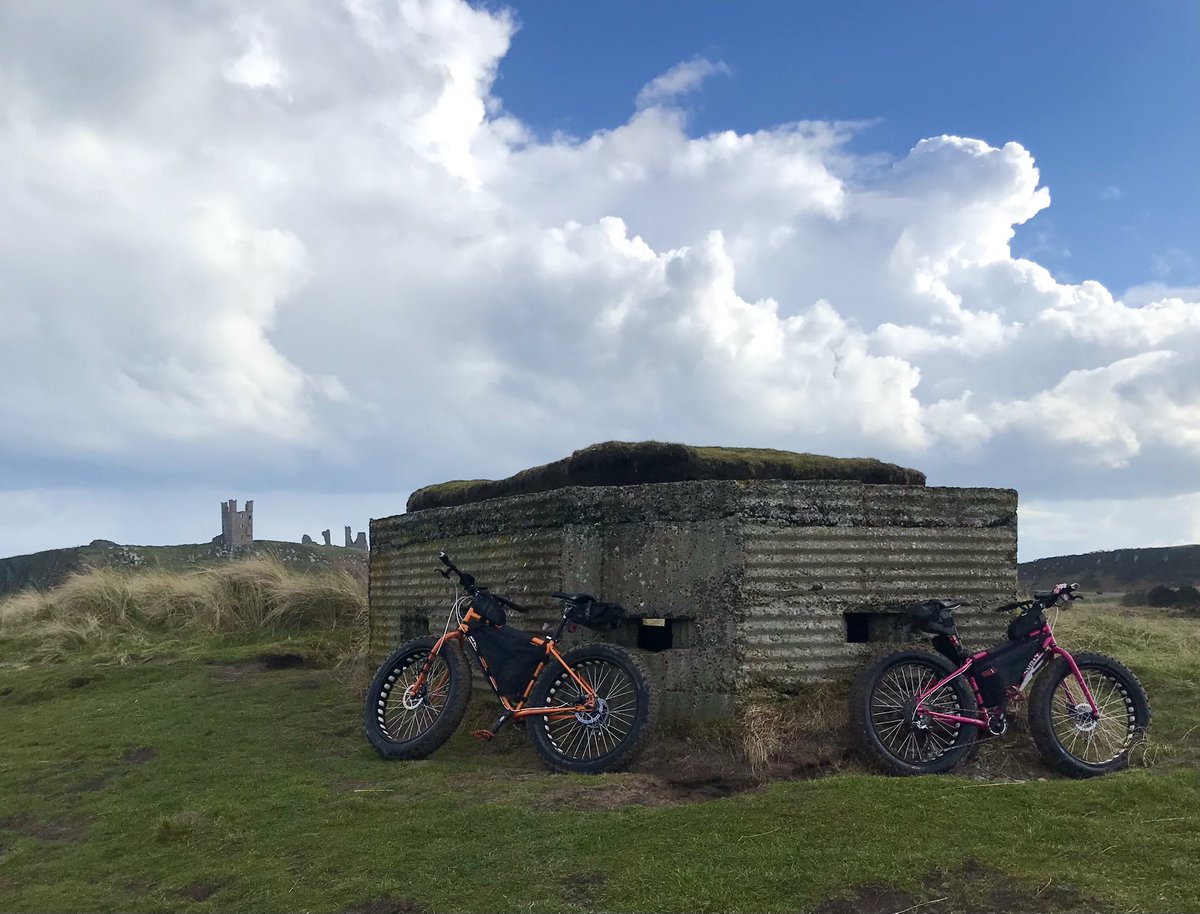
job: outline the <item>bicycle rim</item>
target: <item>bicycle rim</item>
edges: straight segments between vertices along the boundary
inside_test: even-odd
[[[405,657],[389,674],[381,691],[377,716],[382,731],[393,742],[408,742],[418,738],[430,729],[445,710],[449,697],[451,671],[445,660],[440,655],[433,660],[420,692],[413,689],[429,652],[425,651]]]
[[[914,715],[916,698],[945,675],[923,664],[909,661],[890,667],[879,677],[871,693],[870,722],[882,747],[896,758],[911,764],[926,764],[936,760],[958,746],[962,723]],[[922,706],[927,710],[948,714],[963,715],[963,708],[950,682],[925,699]]]
[[[1121,756],[1131,748],[1137,736],[1137,712],[1133,697],[1128,688],[1117,676],[1100,669],[1083,667],[1080,672],[1100,713],[1099,720],[1092,720],[1091,708],[1074,675],[1069,673],[1056,685],[1051,697],[1051,727],[1055,738],[1066,753],[1079,761],[1092,766],[1103,765]]]
[[[638,715],[640,700],[635,680],[623,667],[603,659],[588,659],[573,667],[575,673],[591,687],[599,700],[597,710],[593,712],[563,712],[547,714],[543,719],[548,740],[558,754],[575,761],[587,761],[603,757],[616,750],[631,734]],[[567,671],[563,670],[550,688],[547,706],[569,708],[586,702],[587,694]]]

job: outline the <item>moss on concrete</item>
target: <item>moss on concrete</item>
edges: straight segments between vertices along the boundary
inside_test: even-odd
[[[753,480],[762,479],[854,481],[872,484],[925,485],[925,474],[915,470],[869,458],[843,458],[763,448],[700,447],[660,442],[621,442],[611,441],[584,448],[559,461],[528,469],[501,480],[456,480],[421,488],[409,496],[407,511],[467,504],[503,496],[541,492],[571,486],[604,486],[704,480]]]

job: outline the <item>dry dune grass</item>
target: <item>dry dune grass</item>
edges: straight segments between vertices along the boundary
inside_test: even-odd
[[[831,770],[841,768],[845,761],[843,748],[847,721],[846,693],[849,685],[843,678],[832,682],[810,684],[789,700],[782,701],[777,697],[755,696],[740,707],[738,715],[738,730],[740,737],[735,748],[754,774],[758,774],[783,764],[795,767]]]
[[[18,641],[31,659],[49,659],[85,646],[102,644],[116,637],[154,639],[183,635],[314,629],[363,628],[367,594],[362,581],[342,570],[325,570],[301,573],[290,570],[273,557],[255,557],[200,571],[184,572],[99,569],[75,575],[50,592],[27,591],[0,602],[0,641]]]

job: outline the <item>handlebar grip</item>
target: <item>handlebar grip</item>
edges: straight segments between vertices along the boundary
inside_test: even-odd
[[[439,551],[437,555],[438,559],[445,565],[450,568],[453,568],[454,566],[447,553],[443,551]]]

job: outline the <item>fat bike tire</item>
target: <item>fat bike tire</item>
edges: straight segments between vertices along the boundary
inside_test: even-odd
[[[1067,659],[1059,656],[1038,675],[1031,692],[1028,714],[1032,737],[1045,762],[1057,771],[1075,778],[1087,778],[1122,770],[1128,767],[1132,750],[1143,740],[1151,720],[1151,711],[1144,688],[1134,673],[1116,659],[1097,653],[1080,653],[1072,656],[1102,714],[1098,720],[1094,719]]]
[[[423,759],[440,747],[455,731],[464,717],[471,695],[471,674],[468,662],[459,644],[451,641],[445,642],[433,661],[420,695],[411,691],[419,672],[439,639],[431,636],[408,641],[390,655],[377,671],[368,689],[363,712],[363,730],[368,741],[383,758],[399,760]]]
[[[976,744],[977,728],[969,724],[924,719],[924,724],[911,712],[917,697],[923,690],[952,673],[955,668],[942,656],[925,651],[897,651],[879,659],[862,670],[855,679],[850,693],[850,715],[851,735],[859,752],[886,773],[903,776],[947,772],[961,762]],[[977,717],[977,704],[973,691],[964,677],[958,676],[926,699],[924,706],[929,709],[970,718]]]
[[[528,733],[535,749],[548,768],[559,773],[595,774],[623,770],[635,760],[646,744],[657,716],[657,697],[644,664],[627,650],[611,644],[596,643],[579,646],[563,656],[572,671],[588,682],[604,705],[593,714],[567,712],[528,717]],[[567,670],[556,662],[546,668],[535,683],[528,702],[529,707],[570,707],[581,703],[585,694]]]

